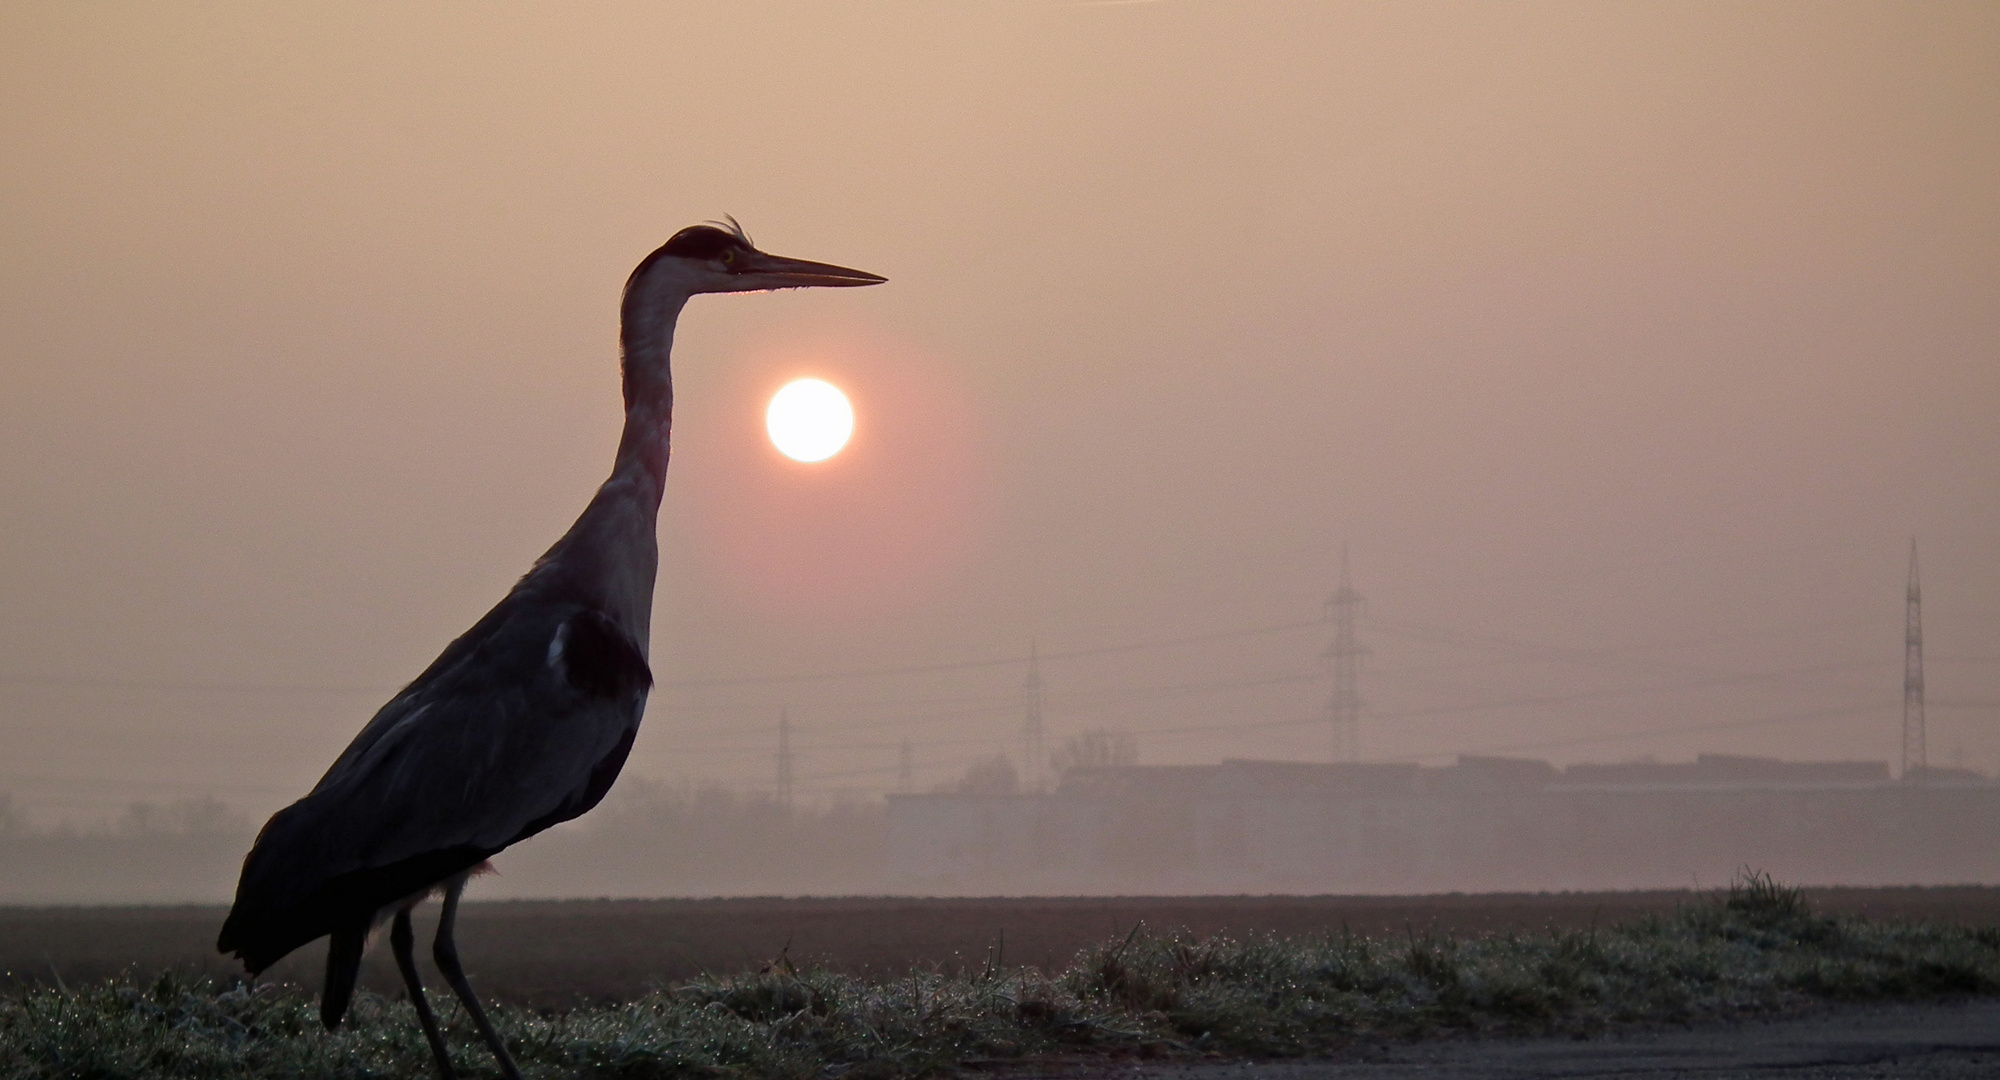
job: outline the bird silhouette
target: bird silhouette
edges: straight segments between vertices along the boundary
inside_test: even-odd
[[[332,1030],[347,1011],[368,937],[387,918],[398,966],[441,1074],[454,1076],[449,1055],[415,966],[410,911],[433,893],[443,897],[433,959],[507,1076],[518,1079],[518,1069],[467,981],[454,944],[455,918],[466,881],[500,850],[595,807],[616,779],[634,742],[653,677],[648,662],[651,608],[658,565],[656,525],[668,464],[673,397],[670,356],[677,319],[694,294],[880,284],[880,275],[760,252],[733,220],[684,228],[641,262],[626,283],[620,313],[625,421],[613,469],[579,518],[500,601],[377,712],[306,796],[272,816],[245,859],[234,905],[219,934],[218,950],[237,956],[253,976],[305,943],[330,936],[320,1018]]]

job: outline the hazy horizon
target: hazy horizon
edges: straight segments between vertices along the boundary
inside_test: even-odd
[[[919,788],[1018,747],[1027,651],[1039,652],[1050,747],[1091,728],[1131,732],[1145,764],[1327,758],[1324,604],[1346,547],[1364,615],[1362,758],[1435,762],[1472,752],[1598,762],[1727,752],[1804,759],[1898,760],[1906,554],[1922,548],[1931,762],[2000,772],[2000,10],[1989,4],[1215,5],[1167,3],[573,10],[14,5],[0,13],[0,232],[0,506],[0,788],[39,823],[112,821],[129,802],[215,797],[259,819],[305,792],[376,707],[491,605],[572,520],[608,469],[619,422],[616,302],[631,266],[682,225],[733,214],[765,250],[886,274],[881,288],[695,298],[679,324],[676,421],[651,656],[659,682],[627,776],[768,790],[781,710],[790,718],[802,799],[870,798],[895,786],[905,741]],[[828,377],[855,401],[855,443],[822,467],[787,464],[762,435],[763,402],[792,374]]]

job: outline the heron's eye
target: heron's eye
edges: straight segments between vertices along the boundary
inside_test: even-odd
[[[737,252],[733,249],[725,249],[720,257],[720,261],[726,266],[733,266],[737,260]]]

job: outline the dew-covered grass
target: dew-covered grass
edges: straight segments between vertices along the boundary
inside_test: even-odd
[[[1819,915],[1796,890],[1750,874],[1728,890],[1665,915],[1597,928],[1463,938],[1415,932],[1391,939],[1332,932],[1308,938],[1208,939],[1142,928],[1084,951],[1061,972],[993,965],[966,974],[920,973],[893,979],[865,979],[777,962],[759,971],[674,985],[621,1004],[542,1013],[498,1005],[496,1019],[526,1074],[549,1077],[913,1077],[1045,1055],[1286,1056],[1332,1051],[1358,1040],[1407,1039],[1443,1034],[1590,1032],[1623,1025],[1675,1023],[1785,1011],[1818,1003],[1934,999],[2000,993],[2000,929]],[[310,988],[224,984],[167,977],[147,985],[115,980],[80,987],[23,989],[0,998],[0,1079],[162,1077],[410,1077],[432,1075],[429,1054],[407,1002],[362,994],[341,1032],[322,1032]],[[437,994],[462,1075],[496,1075],[484,1046],[445,996]]]

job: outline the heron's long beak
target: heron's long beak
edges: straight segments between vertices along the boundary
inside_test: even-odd
[[[866,272],[829,264],[754,252],[741,262],[735,272],[746,288],[767,289],[796,287],[861,286],[883,283],[887,278]]]

